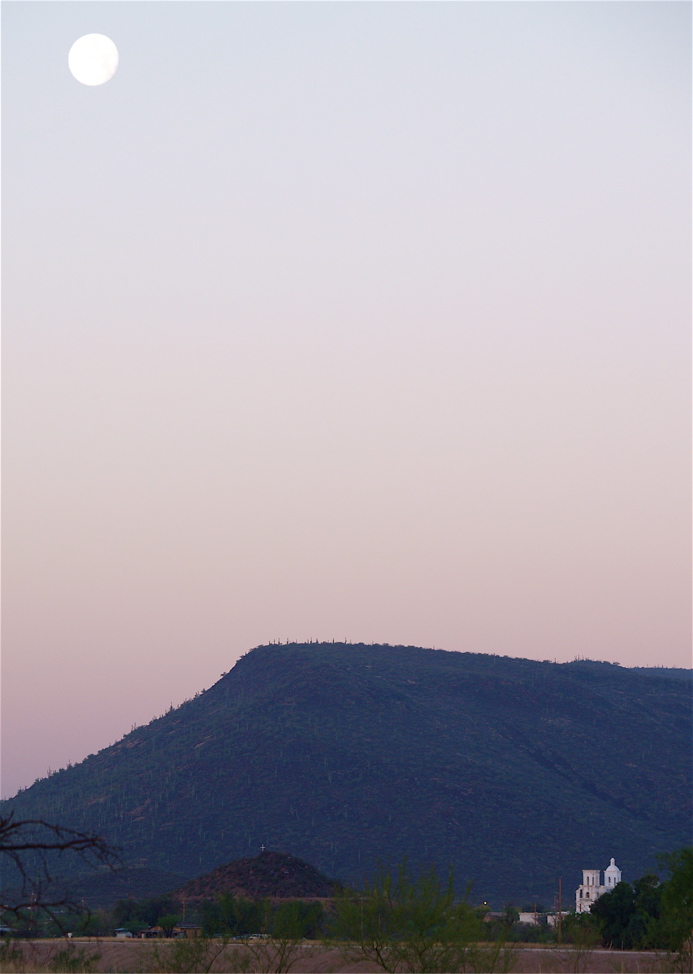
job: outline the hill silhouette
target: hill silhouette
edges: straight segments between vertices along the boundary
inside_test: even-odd
[[[212,899],[224,892],[252,899],[261,898],[326,898],[335,894],[336,884],[303,860],[285,853],[263,850],[258,856],[235,861],[218,867],[214,870],[185,884],[175,891],[175,898],[189,902],[205,899]]]
[[[657,868],[656,855],[691,841],[691,683],[689,671],[663,674],[586,661],[564,664],[417,648],[322,643],[261,646],[248,653],[211,688],[86,760],[43,779],[1,806],[19,817],[41,817],[77,828],[96,830],[121,847],[127,865],[196,876],[221,864],[255,855],[263,844],[304,859],[339,880],[358,884],[380,859],[394,861],[406,854],[412,865],[453,865],[459,888],[473,881],[472,898],[497,902],[537,898],[551,901],[560,875],[567,892],[579,885],[582,867],[605,866],[613,855],[628,880]]]

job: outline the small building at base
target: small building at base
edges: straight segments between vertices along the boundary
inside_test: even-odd
[[[601,897],[604,893],[609,892],[621,881],[621,870],[616,866],[614,858],[610,859],[610,864],[604,871],[604,884],[601,883],[601,871],[597,869],[583,869],[583,882],[576,891],[576,914],[589,912],[593,903]]]

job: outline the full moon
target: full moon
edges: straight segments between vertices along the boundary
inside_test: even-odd
[[[97,86],[107,82],[115,73],[118,63],[118,52],[116,46],[112,40],[103,34],[87,34],[76,40],[69,51],[68,60],[68,66],[74,78],[85,85]]]

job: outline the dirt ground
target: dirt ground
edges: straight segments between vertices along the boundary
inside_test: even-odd
[[[0,964],[0,971],[32,973],[30,972],[66,970],[76,972],[84,969],[79,963],[79,953],[86,959],[98,954],[89,970],[114,974],[165,974],[167,952],[175,945],[172,941],[123,940],[112,938],[89,939],[77,938],[70,940],[43,940],[18,942],[16,946],[20,953],[11,961]],[[498,972],[516,972],[522,974],[667,974],[676,970],[672,960],[662,953],[619,951],[597,949],[582,951],[566,946],[562,948],[518,945],[511,948],[505,958],[498,958],[493,969]],[[380,970],[374,963],[348,961],[338,950],[310,945],[301,946],[300,956],[291,968],[292,974],[369,974]],[[242,970],[250,960],[243,947],[228,947],[214,959],[209,970],[221,974]],[[468,969],[481,972],[491,970],[490,966],[481,960]],[[205,970],[207,963],[200,967],[176,966],[176,970]],[[263,970],[263,966],[255,965],[248,968],[250,972]],[[58,954],[67,949],[70,953],[59,959]],[[207,961],[212,961],[212,954],[207,954]]]

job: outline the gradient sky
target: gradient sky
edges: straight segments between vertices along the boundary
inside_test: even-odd
[[[3,292],[3,795],[105,745],[213,682],[252,646],[276,639],[328,639],[398,643],[564,661],[579,655],[631,665],[691,666],[691,4],[683,2],[438,3],[164,2],[4,2],[2,6]],[[103,87],[82,86],[68,73],[67,51],[80,34],[107,33],[120,49],[119,72]]]

